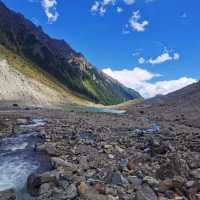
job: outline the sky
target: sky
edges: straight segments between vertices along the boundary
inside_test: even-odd
[[[84,54],[88,61],[125,85],[138,91],[144,98],[149,98],[159,94],[167,94],[195,82],[200,79],[200,1],[198,0],[99,0],[2,0],[8,7],[23,14],[27,18],[37,25],[41,25],[44,31],[54,38],[63,39],[72,46],[75,50]]]

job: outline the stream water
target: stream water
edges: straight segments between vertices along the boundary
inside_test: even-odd
[[[15,189],[17,196],[17,200],[26,200],[31,199],[27,192],[26,188],[26,184],[28,176],[34,172],[43,172],[51,168],[45,156],[40,153],[34,152],[34,145],[38,143],[43,143],[42,139],[38,137],[32,132],[26,132],[28,133],[5,138],[0,141],[0,192],[9,189]],[[26,128],[32,127],[30,128],[40,126],[45,124],[42,120],[34,119],[31,124],[26,125],[22,126]]]

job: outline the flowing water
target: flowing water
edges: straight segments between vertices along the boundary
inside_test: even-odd
[[[44,142],[33,133],[35,132],[29,132],[31,133],[17,135],[12,137],[5,138],[0,141],[0,192],[11,188],[16,190],[18,200],[28,200],[29,196],[26,190],[26,184],[28,176],[34,172],[43,172],[51,168],[45,156],[41,154],[34,151],[34,145],[38,143]],[[39,126],[44,125],[44,121],[35,119],[31,124],[27,125],[23,125],[23,127],[30,128]]]

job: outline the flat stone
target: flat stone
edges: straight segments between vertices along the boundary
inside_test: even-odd
[[[61,167],[67,168],[69,170],[75,172],[73,171],[77,171],[77,166],[74,164],[62,159],[57,157],[53,157],[52,159],[51,157],[51,163],[52,167],[56,168]]]

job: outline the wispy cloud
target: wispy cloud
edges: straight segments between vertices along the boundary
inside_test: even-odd
[[[178,53],[173,53],[175,54],[171,55],[168,53],[164,53],[162,54],[156,58],[154,59],[150,58],[152,59],[149,59],[148,63],[149,61],[149,63],[154,65],[155,64],[159,64],[169,61],[175,60],[179,60],[180,56]]]
[[[140,21],[141,17],[140,11],[138,10],[134,12],[133,12],[131,17],[129,21],[129,26],[134,30],[138,32],[142,32],[146,30],[146,28],[149,24],[150,23],[146,20],[142,21]]]
[[[139,92],[142,96],[146,98],[150,98],[160,94],[164,95],[182,88],[193,83],[197,82],[198,81],[194,79],[189,77],[180,77],[179,79],[173,80],[167,80],[159,81],[152,83],[152,81],[154,78],[162,76],[163,75],[157,74],[137,67],[131,70],[126,69],[118,70],[113,70],[109,68],[102,70],[107,74],[120,82],[126,86],[130,88],[134,89]]]
[[[118,13],[122,13],[124,11],[123,8],[122,8],[118,6],[116,10],[117,10]]]
[[[175,53],[171,53],[167,50],[165,49],[162,54],[158,56],[155,58],[146,59],[142,56],[138,58],[138,63],[141,64],[146,64],[144,63],[149,64],[156,65],[164,63],[168,61],[176,61],[180,59],[180,54],[176,52]]]
[[[95,1],[91,7],[91,9],[90,9],[93,14],[99,14],[100,16],[104,16],[107,10],[107,8],[109,5],[113,5],[113,7],[116,3],[116,0],[100,0],[102,1],[98,0],[100,1]]]
[[[133,5],[136,1],[134,0],[124,0],[125,4],[129,5]]]
[[[56,8],[57,4],[58,4],[56,0],[41,0],[41,4],[43,8],[48,19],[48,21],[50,24],[54,22],[58,19],[59,15]]]

